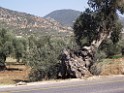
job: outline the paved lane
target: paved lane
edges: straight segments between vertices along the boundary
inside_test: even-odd
[[[2,88],[0,89],[0,93],[124,93],[124,77],[115,77],[113,78],[108,78],[96,80],[91,80],[93,81],[88,80],[84,81],[85,80],[68,81],[64,82],[57,82],[44,84],[32,85],[24,86],[20,86],[8,88]]]

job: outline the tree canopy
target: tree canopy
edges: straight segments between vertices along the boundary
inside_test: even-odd
[[[27,43],[25,39],[23,38],[18,38],[12,34],[6,29],[2,28],[1,30],[0,28],[0,66],[4,67],[0,69],[1,70],[2,70],[6,67],[5,64],[6,58],[11,55],[11,57],[15,57],[17,59],[18,63],[22,57],[23,57],[25,52],[26,52],[27,48]]]
[[[80,77],[85,76],[96,73],[98,71],[94,70],[94,69],[97,57],[96,59],[97,50],[101,47],[100,46],[103,42],[105,40],[108,38],[112,37],[112,40],[115,44],[119,39],[119,33],[121,32],[122,26],[121,26],[119,21],[118,20],[118,16],[117,11],[121,12],[119,13],[124,13],[124,1],[122,0],[88,0],[88,2],[89,8],[84,11],[75,22],[73,28],[77,43],[80,47],[79,51],[78,53],[72,52],[72,50],[70,54],[70,50],[67,50],[63,51],[63,55],[62,56],[60,69],[64,69],[59,71],[60,73],[60,77],[63,78],[71,77],[75,77],[79,78]],[[86,39],[86,44],[82,44],[82,40],[85,39]],[[76,60],[80,59],[80,61],[78,61]],[[77,52],[79,50],[75,51]]]
[[[82,46],[81,41],[84,38],[86,38],[88,42],[87,44],[89,44],[87,45],[93,44],[101,40],[97,46],[98,47],[104,39],[108,37],[108,36],[112,36],[112,38],[111,38],[113,42],[117,42],[119,38],[119,34],[121,31],[122,27],[119,21],[118,20],[118,16],[117,11],[121,12],[119,13],[124,13],[124,1],[122,0],[88,0],[88,4],[90,8],[86,9],[79,17],[74,24],[74,31],[77,41],[77,43],[81,46]]]

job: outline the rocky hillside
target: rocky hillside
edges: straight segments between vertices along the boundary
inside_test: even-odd
[[[41,35],[51,35],[62,34],[66,35],[67,33],[69,34],[73,33],[72,32],[71,33],[72,29],[68,27],[64,27],[58,22],[52,19],[47,19],[35,16],[30,14],[14,11],[0,7],[0,28],[7,28],[13,32],[14,33],[18,35],[28,35],[32,34]]]
[[[67,26],[72,26],[74,21],[75,21],[75,19],[82,13],[79,11],[77,11],[69,9],[66,9],[62,10],[58,10],[54,11],[44,17],[47,18],[52,18],[61,23],[62,25]]]

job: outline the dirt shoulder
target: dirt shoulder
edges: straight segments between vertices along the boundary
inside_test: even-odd
[[[51,80],[47,81],[33,82],[27,83],[20,85],[15,84],[7,85],[0,85],[0,88],[7,88],[11,87],[9,88],[14,87],[21,87],[24,86],[22,87],[27,86],[42,85],[45,85],[50,84],[48,85],[52,84],[63,83],[73,82],[86,81],[100,81],[107,80],[111,79],[109,80],[116,78],[116,79],[119,78],[124,78],[124,75],[112,75],[110,76],[95,76],[87,78],[76,79],[72,79],[60,80]]]
[[[16,84],[17,82],[24,81],[26,82],[28,79],[28,75],[30,70],[28,69],[30,68],[22,64],[9,64],[11,65],[7,65],[7,70],[3,71],[0,72],[0,85],[4,85],[7,84],[5,85],[12,84]]]

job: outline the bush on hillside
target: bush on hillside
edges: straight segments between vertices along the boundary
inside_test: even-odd
[[[71,39],[69,40],[68,38],[55,38],[47,37],[43,37],[39,39],[39,38],[30,37],[29,40],[29,52],[28,50],[26,61],[28,66],[29,65],[31,67],[31,71],[29,75],[29,79],[32,81],[37,81],[45,79],[49,79],[56,78],[57,74],[57,68],[58,70],[57,66],[59,62],[58,57],[58,55],[60,55],[62,49],[66,47],[71,47],[71,48],[75,47],[74,42],[70,40],[73,40]]]

